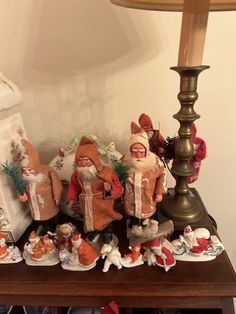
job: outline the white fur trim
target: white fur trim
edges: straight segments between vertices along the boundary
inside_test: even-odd
[[[142,208],[142,203],[141,194],[142,190],[141,189],[142,173],[135,173],[134,176],[134,184],[135,208],[135,215],[137,218],[141,218]]]

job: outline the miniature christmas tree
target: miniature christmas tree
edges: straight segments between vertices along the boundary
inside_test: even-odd
[[[20,164],[11,164],[9,165],[7,161],[4,163],[2,163],[3,171],[4,174],[12,178],[13,182],[13,185],[15,189],[19,195],[23,195],[25,191],[25,183],[19,174],[20,168]]]

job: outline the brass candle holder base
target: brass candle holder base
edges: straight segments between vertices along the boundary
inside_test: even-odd
[[[200,221],[204,218],[205,212],[202,204],[196,196],[191,194],[187,181],[188,177],[194,173],[194,170],[189,163],[189,161],[194,154],[194,149],[191,138],[192,128],[192,123],[200,117],[194,110],[194,104],[198,97],[197,91],[197,84],[198,76],[201,72],[210,67],[206,66],[200,66],[196,67],[173,67],[171,68],[180,74],[180,90],[178,97],[181,107],[178,113],[173,116],[180,122],[179,138],[175,146],[175,155],[179,162],[170,170],[176,178],[176,185],[170,194],[165,197],[161,205],[161,211],[163,215],[173,220],[175,227],[179,229],[183,228],[187,224],[192,224]]]

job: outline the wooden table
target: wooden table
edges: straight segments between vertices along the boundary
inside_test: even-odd
[[[221,309],[216,313],[234,313],[232,298],[236,296],[236,278],[235,273],[226,253],[225,251],[213,261],[193,263],[178,261],[175,268],[167,272],[158,267],[149,267],[145,265],[134,268],[125,268],[118,270],[113,264],[107,273],[102,273],[103,259],[99,260],[95,268],[86,272],[75,272],[63,270],[60,265],[48,267],[44,266],[27,266],[24,261],[17,264],[5,265],[0,265],[0,304],[27,305],[47,305],[60,306],[97,307],[105,305],[114,299],[121,308],[143,307],[148,308],[172,308],[213,309]],[[124,235],[124,223],[116,226]],[[24,243],[23,239],[19,245],[20,249]],[[25,233],[26,239],[30,230]],[[122,248],[122,253],[126,250]]]

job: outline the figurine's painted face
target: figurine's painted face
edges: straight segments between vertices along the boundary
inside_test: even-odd
[[[130,152],[131,150],[131,156],[134,158],[138,159],[146,157],[146,148],[140,143],[134,143],[131,147]]]
[[[151,132],[149,131],[153,131],[153,130],[152,126],[144,126],[142,127],[146,133]]]
[[[85,167],[92,166],[94,164],[92,160],[87,157],[79,157],[79,159],[77,163],[77,166],[80,167]]]
[[[24,167],[22,169],[23,174],[27,176],[36,175],[36,171],[30,168]]]
[[[154,133],[152,126],[143,126],[143,128],[146,133],[148,137],[149,140],[153,135]]]

